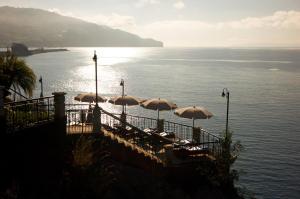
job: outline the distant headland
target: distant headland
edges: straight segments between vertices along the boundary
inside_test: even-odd
[[[70,47],[163,47],[163,42],[148,38],[142,38],[139,36],[122,30],[116,29],[106,26],[88,22],[76,18],[64,16],[51,12],[45,10],[29,8],[17,8],[5,6],[0,7],[0,25],[1,29],[0,34],[0,47],[5,48],[13,42],[25,43],[28,46],[36,46],[59,47],[63,46]]]
[[[11,46],[11,52],[16,56],[28,56],[36,54],[44,53],[55,52],[64,51],[68,51],[67,49],[63,48],[57,48],[47,49],[43,48],[29,49],[25,44],[19,43],[12,43]],[[0,55],[4,53],[6,52],[0,52]]]

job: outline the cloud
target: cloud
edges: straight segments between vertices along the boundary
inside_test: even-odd
[[[173,7],[179,10],[184,8],[185,6],[184,2],[182,1],[177,1],[177,2],[173,4]]]
[[[136,27],[136,25],[135,18],[132,16],[120,15],[116,13],[112,13],[109,15],[101,15],[101,14],[90,16],[85,16],[75,15],[71,12],[61,11],[60,9],[54,8],[50,8],[52,9],[48,9],[48,11],[52,12],[65,16],[73,17],[76,18],[101,25],[105,25],[114,28],[116,28],[125,30],[130,31]]]
[[[135,5],[137,7],[143,7],[148,5],[150,4],[154,5],[152,4],[158,4],[161,2],[158,0],[138,0]]]
[[[114,28],[122,29],[128,31],[132,31],[135,27],[136,29],[136,22],[134,16],[120,15],[116,13],[112,13],[109,15],[97,15],[90,17],[85,17],[84,20],[99,24],[100,25],[105,25]]]
[[[76,17],[72,12],[64,11],[59,10],[61,9],[55,8],[51,8],[47,10],[50,12],[52,12],[65,16]]]
[[[259,17],[249,17],[238,20],[213,23],[197,20],[179,20],[159,21],[139,27],[139,29],[135,32],[145,37],[150,37],[161,40],[168,46],[286,46],[290,45],[295,46],[300,46],[300,11],[278,11],[269,16]]]
[[[257,18],[259,17],[250,17],[236,21],[227,22],[223,23],[218,23],[217,26],[219,27],[223,27],[223,26],[232,28],[237,29],[247,29],[268,28],[300,28],[300,12],[294,11],[277,11],[273,14],[274,15]]]
[[[260,17],[248,17],[236,20],[230,21],[210,22],[198,20],[172,20],[158,21],[147,24],[137,24],[136,20],[133,16],[125,15],[121,15],[116,13],[112,13],[108,15],[97,15],[81,17],[79,16],[75,16],[70,12],[63,12],[57,8],[53,8],[48,10],[54,12],[64,15],[78,18],[98,24],[120,29],[137,34],[143,37],[152,38],[163,41],[166,46],[300,46],[300,11],[278,11],[273,13],[272,15]],[[146,2],[151,3],[149,0]]]

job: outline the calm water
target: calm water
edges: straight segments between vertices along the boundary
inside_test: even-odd
[[[180,106],[198,105],[203,106],[216,115],[208,120],[197,121],[197,125],[200,125],[216,134],[220,134],[225,128],[226,99],[221,97],[222,88],[227,87],[230,91],[230,127],[234,132],[234,139],[240,140],[245,148],[234,167],[241,171],[240,184],[256,194],[257,198],[300,198],[300,73],[300,50],[294,49],[239,49],[171,48],[98,48],[99,68],[99,89],[102,96],[121,95],[120,78],[125,79],[125,90],[127,94],[145,98],[159,97],[168,99]],[[67,100],[73,103],[73,97],[81,92],[91,92],[95,91],[94,74],[94,66],[92,59],[94,48],[71,48],[69,52],[61,52],[35,55],[25,59],[31,65],[37,75],[43,75],[45,95],[49,95],[54,91],[63,91],[67,93]],[[127,108],[130,113],[156,117],[156,112],[137,107]],[[164,112],[161,116],[166,119],[191,124],[190,120],[177,118],[172,112]],[[118,113],[122,109],[109,104],[101,104],[105,108]],[[40,91],[37,89],[34,95],[38,96]]]

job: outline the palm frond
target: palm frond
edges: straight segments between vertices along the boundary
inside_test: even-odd
[[[32,97],[32,93],[35,87],[36,81],[36,75],[35,75],[33,70],[28,66],[24,60],[19,58],[8,52],[0,58],[0,83],[5,86],[7,90],[13,85],[16,87],[21,88],[24,92],[26,94]]]

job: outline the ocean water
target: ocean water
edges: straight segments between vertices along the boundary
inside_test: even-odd
[[[125,81],[125,90],[126,94],[144,98],[152,98],[156,97],[165,98],[176,103],[180,107],[195,105],[205,107],[215,115],[210,120],[198,120],[196,124],[219,136],[225,128],[226,114],[226,99],[221,97],[222,88],[228,88],[230,92],[229,126],[234,133],[234,140],[240,140],[245,148],[235,164],[235,168],[241,171],[238,186],[244,186],[258,198],[274,199],[285,198],[300,198],[300,49],[256,49],[204,48],[70,48],[70,51],[34,55],[25,59],[38,76],[42,75],[44,84],[44,95],[49,95],[55,91],[63,91],[67,93],[66,99],[70,103],[77,103],[72,99],[80,92],[95,92],[94,64],[92,60],[94,49],[98,55],[98,78],[99,94],[108,97],[121,94],[120,81],[122,77]],[[156,112],[138,107],[130,107],[126,110],[132,114],[139,114],[156,118]],[[191,120],[179,118],[171,112],[163,112],[160,116],[168,120],[191,124]],[[114,112],[120,112],[122,108],[105,103],[101,107]],[[40,90],[38,83],[34,96],[39,96]]]

